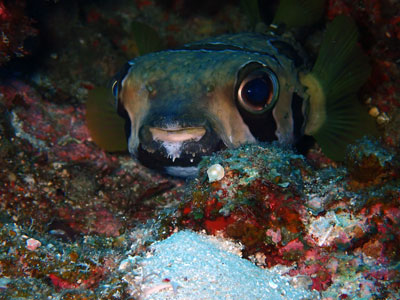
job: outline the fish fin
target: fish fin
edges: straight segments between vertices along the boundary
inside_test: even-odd
[[[107,151],[113,152],[126,151],[128,147],[127,146],[124,127],[124,119],[118,115],[113,104],[113,97],[109,89],[98,87],[89,92],[88,98],[86,104],[86,122],[91,136],[93,140],[98,146]]]
[[[354,141],[361,138],[366,135],[377,136],[378,134],[375,120],[371,117],[368,114],[365,107],[360,103],[356,95],[354,94],[339,99],[328,108],[327,117],[326,122],[313,135],[325,155],[336,161],[343,161],[345,156],[347,145],[354,143]]]
[[[279,25],[284,24],[289,27],[298,27],[311,25],[319,21],[323,14],[325,6],[325,0],[280,0],[277,9],[275,16],[273,20],[273,24]]]
[[[137,55],[143,55],[152,52],[161,51],[164,47],[163,41],[159,35],[156,30],[146,24],[137,21],[133,21],[131,25],[131,31],[133,34],[134,41],[137,49]]]
[[[357,92],[369,77],[370,73],[370,68],[367,57],[362,50],[357,44],[358,36],[357,28],[353,20],[349,17],[342,15],[337,17],[327,26],[327,30],[325,34],[317,60],[312,70],[312,74],[316,77],[321,84],[326,96],[327,100],[335,101],[335,99],[353,92]]]
[[[335,160],[343,160],[346,145],[365,135],[377,135],[378,131],[375,122],[358,100],[357,93],[359,89],[369,77],[370,69],[367,58],[357,43],[358,35],[357,28],[351,18],[344,16],[337,16],[327,27],[318,57],[311,72],[301,77],[302,84],[307,87],[307,92],[310,96],[310,104],[309,121],[304,132],[314,137],[326,155]]]

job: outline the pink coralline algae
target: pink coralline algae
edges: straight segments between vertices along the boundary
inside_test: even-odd
[[[18,0],[14,1],[0,1],[0,28],[1,32],[0,41],[0,66],[8,61],[14,56],[19,57],[29,54],[24,48],[24,41],[27,37],[37,35],[37,30],[32,27],[33,20],[26,15],[25,10],[25,6],[26,4],[24,0]]]
[[[114,217],[111,212],[104,208],[98,207],[88,211],[88,209],[82,210],[83,209],[69,210],[62,207],[59,211],[59,218],[69,224],[69,226],[74,230],[86,234],[96,234],[115,237],[120,235],[120,231],[122,227],[121,221]]]
[[[61,106],[54,103],[46,102],[42,102],[41,96],[31,87],[20,81],[12,81],[0,86],[0,91],[4,94],[6,103],[10,109],[17,105],[24,105],[20,108],[16,107],[12,113],[14,125],[17,135],[23,137],[35,147],[44,150],[52,150],[48,153],[61,160],[68,161],[82,161],[89,160],[97,162],[108,162],[105,153],[94,151],[94,145],[90,143],[90,136],[84,120],[85,111],[84,104],[77,107],[67,106]]]

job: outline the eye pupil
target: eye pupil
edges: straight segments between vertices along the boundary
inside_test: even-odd
[[[263,78],[256,78],[249,81],[244,85],[242,92],[242,98],[248,103],[256,107],[264,107],[267,103],[270,98],[271,90],[271,85],[269,81],[267,81]]]
[[[271,69],[264,67],[258,68],[246,74],[240,82],[237,91],[237,100],[240,107],[251,113],[258,114],[262,114],[273,108],[279,96],[279,83],[276,75]]]

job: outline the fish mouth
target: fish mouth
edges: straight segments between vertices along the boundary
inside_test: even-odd
[[[203,156],[207,156],[222,149],[226,148],[222,140],[214,130],[209,126],[179,126],[175,125],[159,126],[142,126],[139,132],[139,139],[140,141],[137,152],[137,157],[140,162],[147,167],[170,173],[168,170],[182,170],[191,168],[193,173]],[[180,176],[174,172],[173,176]],[[188,175],[182,175],[183,178]]]
[[[164,128],[150,127],[149,130],[152,135],[154,140],[163,142],[168,143],[180,143],[188,141],[198,141],[206,134],[206,129],[203,127],[170,128]]]

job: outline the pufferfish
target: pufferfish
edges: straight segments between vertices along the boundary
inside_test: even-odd
[[[233,148],[246,144],[276,141],[285,145],[299,145],[305,136],[313,136],[328,157],[337,160],[343,160],[345,146],[357,138],[374,131],[367,114],[359,103],[356,93],[369,76],[368,60],[357,44],[358,33],[354,23],[349,17],[339,16],[328,25],[316,60],[311,69],[307,64],[303,50],[286,38],[273,32],[263,33],[246,33],[225,35],[188,44],[178,49],[160,51],[140,56],[128,62],[115,78],[112,88],[118,114],[126,120],[125,127],[128,151],[144,165],[174,176],[186,177],[197,174],[197,165],[203,157],[225,148]],[[88,123],[95,141],[106,150],[120,150],[126,146],[100,137],[105,131],[109,131],[108,139],[118,139],[123,129],[115,130],[112,124],[120,121],[102,119],[103,131],[95,129],[100,110],[92,107],[98,105],[96,97],[90,97],[88,104]]]

